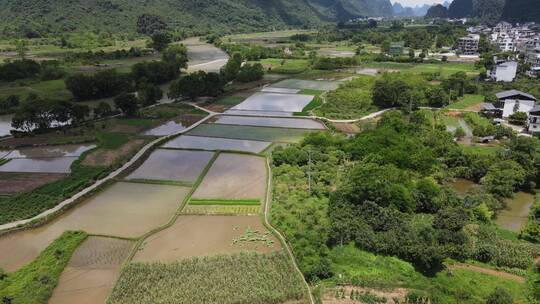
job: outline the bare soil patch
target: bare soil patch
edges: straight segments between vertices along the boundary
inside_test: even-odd
[[[393,300],[397,298],[400,302],[404,300],[408,292],[407,289],[400,288],[392,290],[380,290],[369,288],[358,287],[352,286],[338,286],[331,289],[325,290],[324,296],[322,302],[324,304],[352,304],[365,303],[360,300],[351,299],[351,292],[354,292],[356,294],[370,294],[382,298],[386,298],[386,303],[391,304],[395,304],[397,303]]]
[[[73,303],[96,304],[101,304],[105,302],[113,287],[115,282],[119,275],[121,265],[128,255],[133,245],[132,241],[99,237],[89,237],[74,253],[68,265],[62,273],[59,279],[58,285],[54,290],[49,302],[51,304],[69,304]]]
[[[271,234],[267,230],[261,222],[258,216],[186,216],[179,217],[174,225],[146,239],[141,248],[134,257],[134,261],[141,262],[173,262],[180,259],[199,256],[207,256],[253,251],[265,253],[279,250],[281,246],[278,240]],[[242,238],[247,239],[242,242]]]
[[[357,134],[361,132],[361,130],[359,126],[353,123],[333,123],[333,125],[337,130],[346,134]]]
[[[88,154],[82,162],[83,165],[90,166],[111,166],[132,155],[142,148],[146,142],[146,140],[140,139],[133,139],[128,142],[118,149],[112,150],[105,149],[101,148],[95,150]]]
[[[12,195],[32,190],[39,187],[49,183],[55,182],[68,176],[67,174],[49,173],[16,173],[0,172],[0,195]]]
[[[193,195],[194,198],[209,199],[258,199],[264,196],[266,189],[266,166],[265,159],[261,157],[246,155],[221,153],[218,157]]]
[[[449,268],[452,269],[462,269],[471,271],[495,276],[509,280],[512,280],[517,282],[524,283],[525,282],[525,278],[523,277],[508,273],[507,272],[499,271],[492,269],[484,268],[479,266],[467,264],[463,264],[459,263],[454,265],[453,265]]]

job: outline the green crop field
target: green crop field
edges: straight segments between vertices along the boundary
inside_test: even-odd
[[[233,206],[235,205],[240,206],[259,206],[260,204],[260,200],[215,200],[195,199],[191,199],[190,201],[190,205],[214,205]]]
[[[447,108],[452,109],[465,109],[479,104],[484,102],[484,96],[482,95],[478,95],[466,94],[457,101],[447,106]]]
[[[134,263],[127,266],[121,275],[109,299],[107,304],[170,303],[282,303],[289,301],[296,303],[303,303],[304,291],[301,276],[294,271],[293,266],[285,253],[280,252],[266,255],[257,253],[230,255],[189,259],[170,264],[155,263],[151,264]]]
[[[262,127],[243,126],[229,125],[203,124],[188,132],[188,135],[216,137],[238,139],[283,142],[296,142],[302,139],[307,134],[315,131],[311,130]]]
[[[305,59],[279,59],[270,58],[266,59],[262,59],[260,62],[266,69],[270,70],[274,73],[291,74],[297,74],[302,72],[308,69],[309,65],[309,61]]]

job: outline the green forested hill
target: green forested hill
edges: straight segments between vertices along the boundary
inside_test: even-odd
[[[540,22],[540,4],[538,0],[507,0],[504,9],[502,19],[511,22],[527,22],[531,21]]]
[[[275,28],[310,26],[327,21],[336,21],[359,16],[388,15],[392,13],[390,0],[0,0],[0,32],[3,36],[30,35],[48,35],[52,33],[59,33],[83,31],[109,31],[115,33],[134,33],[138,16],[145,14],[152,14],[162,17],[171,29],[187,31],[191,34],[205,33],[209,30],[232,30],[236,31],[269,30]]]

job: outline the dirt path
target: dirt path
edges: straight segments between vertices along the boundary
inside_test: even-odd
[[[505,272],[481,267],[473,265],[459,263],[451,266],[450,267],[451,270],[456,269],[462,269],[471,271],[495,276],[503,278],[508,280],[512,280],[521,283],[525,283],[526,279],[523,277]]]

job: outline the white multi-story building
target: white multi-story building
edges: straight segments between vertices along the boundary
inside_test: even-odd
[[[505,52],[512,52],[516,51],[516,47],[515,40],[512,38],[508,36],[502,36],[497,39],[497,46],[500,51]]]

